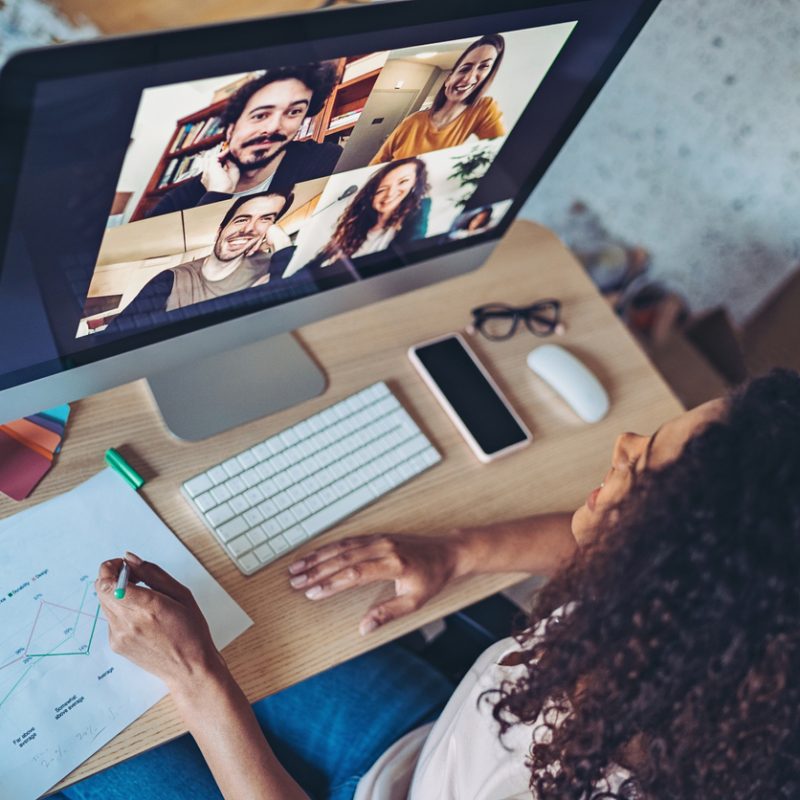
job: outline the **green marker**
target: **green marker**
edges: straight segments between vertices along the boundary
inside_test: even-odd
[[[115,594],[115,598],[119,600],[124,599],[128,583],[129,575],[129,567],[126,561],[123,558],[123,564],[118,579],[116,588],[114,594]]]
[[[144,483],[144,479],[134,470],[116,450],[109,448],[105,454],[105,462],[124,479],[134,490],[138,490]]]

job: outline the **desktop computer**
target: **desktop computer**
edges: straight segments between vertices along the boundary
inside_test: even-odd
[[[168,427],[181,438],[196,440],[323,392],[325,375],[290,333],[299,326],[479,268],[503,235],[528,195],[655,7],[657,0],[444,0],[379,4],[57,46],[18,54],[3,68],[0,86],[0,423],[146,376]]]

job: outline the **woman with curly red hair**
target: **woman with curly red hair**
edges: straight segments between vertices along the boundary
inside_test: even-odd
[[[315,258],[305,266],[324,278],[327,268],[336,263],[383,251],[393,243],[400,244],[426,236],[431,203],[426,164],[420,158],[406,158],[387,165],[375,171],[360,189],[339,218],[330,240]]]
[[[364,633],[422,605],[455,577],[482,572],[552,573],[552,579],[538,595],[528,626],[519,636],[496,643],[476,663],[441,710],[445,691],[429,666],[390,644],[250,707],[229,674],[189,593],[155,566],[135,560],[133,577],[152,588],[135,587],[129,603],[111,601],[118,562],[103,564],[97,585],[116,649],[166,681],[212,772],[185,745],[160,748],[173,766],[158,797],[217,797],[212,773],[226,798],[333,798],[430,800],[437,798],[572,800],[786,800],[800,796],[800,375],[776,370],[725,399],[710,402],[665,423],[651,437],[624,433],[617,439],[606,478],[574,514],[554,514],[431,536],[384,535],[351,538],[321,548],[290,566],[291,584],[314,601],[375,580],[394,580],[396,595],[368,611],[361,625]],[[115,797],[104,775],[93,785],[107,794],[90,794],[92,780],[66,791],[70,798]],[[125,766],[118,768],[121,792],[125,787]]]

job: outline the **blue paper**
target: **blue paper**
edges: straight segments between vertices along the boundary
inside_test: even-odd
[[[70,412],[70,407],[67,403],[38,413],[51,418],[59,422],[65,426],[67,422]]]

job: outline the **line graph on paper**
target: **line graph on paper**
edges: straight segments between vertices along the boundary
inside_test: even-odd
[[[250,620],[149,508],[146,503],[111,471],[103,471],[72,491],[0,520],[0,800],[35,800],[131,724],[166,694],[166,685],[112,650],[109,640],[109,625],[95,595],[94,582],[99,563],[129,549],[144,555],[156,554],[162,566],[191,588],[210,624],[217,646],[223,647],[250,625]],[[118,606],[120,615],[127,613],[128,597]]]
[[[50,570],[44,570],[36,576],[32,576],[29,582],[34,591],[14,616],[20,623],[11,631],[5,631],[0,642],[0,712],[29,677],[48,669],[48,659],[72,659],[90,656],[99,624],[105,625],[89,575],[83,575],[76,583],[72,593],[52,599],[47,591],[37,591],[36,581],[42,582]]]

